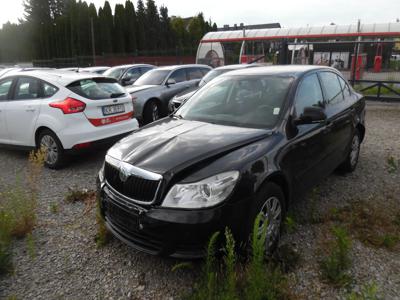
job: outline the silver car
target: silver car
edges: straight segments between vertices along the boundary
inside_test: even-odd
[[[138,79],[132,87],[128,87],[127,90],[131,95],[134,103],[135,113],[136,118],[146,124],[150,123],[168,114],[168,106],[169,100],[177,94],[194,87],[198,85],[203,76],[211,70],[211,67],[204,65],[193,64],[191,65],[181,65],[162,67],[149,71]]]

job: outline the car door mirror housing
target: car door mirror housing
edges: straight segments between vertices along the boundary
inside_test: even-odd
[[[166,85],[171,85],[176,84],[176,80],[172,78],[169,78],[166,83]]]
[[[327,117],[322,107],[305,107],[303,113],[298,118],[294,120],[295,125],[309,124],[318,123],[325,121]]]

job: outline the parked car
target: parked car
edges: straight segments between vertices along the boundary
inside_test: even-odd
[[[263,66],[259,64],[233,64],[235,65],[230,65],[218,67],[212,70],[203,77],[200,81],[198,85],[190,89],[178,94],[171,99],[169,103],[169,112],[171,113],[178,108],[181,104],[192,96],[196,91],[207,83],[218,76],[230,71],[261,66]]]
[[[34,71],[18,72],[0,79],[0,144],[31,148],[44,147],[47,153],[45,164],[51,168],[59,168],[64,162],[66,153],[90,147],[100,143],[118,139],[124,135],[138,128],[138,122],[133,118],[133,106],[131,98],[115,79],[105,77],[87,73],[75,73],[56,70],[48,70],[46,71]]]
[[[182,65],[161,67],[151,71],[139,78],[132,87],[127,88],[128,92],[131,94],[134,101],[135,111],[137,118],[145,123],[145,124],[150,123],[168,114],[168,104],[171,98],[177,94],[186,90],[196,87],[203,76],[211,70],[211,67],[204,65]]]
[[[122,65],[113,67],[104,72],[103,75],[117,79],[119,83],[123,86],[128,86],[133,84],[139,78],[144,74],[149,71],[157,67],[147,64],[133,64],[131,65]]]
[[[99,74],[104,74],[104,72],[111,68],[107,66],[96,66],[94,67],[88,67],[79,69],[79,72],[89,72]]]
[[[173,114],[138,130],[115,145],[107,153],[104,165],[99,174],[98,185],[101,213],[105,220],[107,228],[119,239],[137,249],[153,254],[168,255],[176,257],[198,257],[204,254],[203,249],[211,234],[229,226],[239,244],[246,244],[256,216],[262,215],[260,227],[268,221],[265,251],[271,252],[278,240],[287,208],[295,199],[338,168],[350,172],[355,169],[358,161],[360,146],[365,134],[365,102],[362,96],[353,90],[339,72],[330,67],[308,66],[278,66],[256,68],[234,71],[220,76],[201,89]]]

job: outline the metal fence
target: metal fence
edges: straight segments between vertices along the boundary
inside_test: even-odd
[[[364,94],[368,100],[391,101],[400,101],[400,40],[381,41],[373,40],[365,40],[363,41],[317,41],[297,42],[287,43],[286,63],[291,64],[307,64],[331,66],[341,71],[343,75],[347,78],[354,88]]]

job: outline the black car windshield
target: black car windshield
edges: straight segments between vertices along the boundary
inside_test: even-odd
[[[107,70],[103,73],[104,76],[111,77],[117,79],[119,79],[125,71],[128,68],[123,67],[119,67],[117,68],[111,68]]]
[[[277,122],[279,117],[293,78],[285,76],[275,76],[262,75],[240,76],[223,76],[201,89],[188,100],[175,114],[178,117],[185,119],[233,126],[259,128],[273,128]]]
[[[213,70],[207,73],[201,80],[199,84],[199,87],[201,87],[205,85],[205,84],[209,82],[216,77],[225,73],[232,70],[228,69],[223,69],[221,70]]]
[[[170,72],[170,70],[150,70],[139,78],[134,84],[135,86],[140,85],[161,85],[164,81],[166,77]]]

